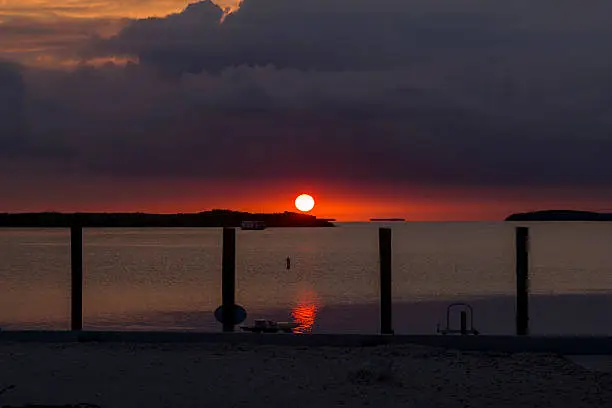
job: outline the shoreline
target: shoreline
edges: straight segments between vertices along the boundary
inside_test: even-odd
[[[435,300],[396,300],[393,304],[393,326],[396,335],[436,335],[436,324],[445,327],[445,310],[447,305],[455,301],[464,301],[474,307],[474,327],[483,335],[509,336],[515,334],[515,296],[501,295],[458,296]],[[530,334],[540,336],[612,336],[612,327],[608,323],[607,314],[601,312],[612,308],[612,293],[548,295],[535,293],[530,296]],[[277,321],[296,321],[295,312],[300,306],[306,306],[314,312],[303,322],[312,324],[309,332],[313,334],[350,335],[376,335],[379,331],[380,308],[377,301],[349,304],[328,304],[324,302],[281,304],[274,306],[243,304],[248,314],[245,324],[249,324],[255,319],[267,319]],[[171,331],[220,333],[221,325],[214,319],[212,303],[199,309],[165,310],[162,305],[159,310],[143,311],[125,310],[121,312],[110,310],[106,313],[93,313],[84,308],[84,329],[100,331],[141,331],[156,332]],[[0,323],[0,327],[5,330],[63,330],[69,328],[69,315],[47,314],[48,310],[38,310],[27,320],[11,319],[8,313]],[[453,314],[451,325],[456,328],[459,324],[458,316]]]

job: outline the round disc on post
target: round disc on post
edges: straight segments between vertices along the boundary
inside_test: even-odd
[[[245,321],[247,316],[247,312],[242,306],[238,305],[234,305],[234,310],[232,314],[233,318],[232,324],[237,325]],[[225,323],[223,319],[223,306],[221,305],[214,311],[214,315],[216,319],[219,323]]]

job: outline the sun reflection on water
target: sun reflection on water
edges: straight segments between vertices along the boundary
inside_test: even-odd
[[[318,300],[315,292],[311,291],[305,291],[307,292],[302,292],[298,298],[297,305],[292,310],[291,314],[294,321],[300,325],[294,330],[294,333],[303,334],[312,332],[316,319],[317,313],[319,309]]]

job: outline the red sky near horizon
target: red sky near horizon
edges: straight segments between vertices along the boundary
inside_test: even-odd
[[[443,187],[438,188],[400,185],[363,184],[349,181],[321,181],[317,182],[294,180],[262,182],[216,181],[187,181],[165,180],[149,181],[104,179],[90,180],[39,180],[40,186],[36,188],[26,188],[18,182],[1,181],[12,194],[4,197],[0,207],[0,212],[28,212],[49,211],[72,212],[133,212],[137,211],[159,213],[196,212],[214,209],[228,209],[252,212],[273,212],[296,211],[294,199],[303,192],[315,197],[316,207],[309,213],[321,218],[334,218],[340,221],[366,221],[372,218],[385,218],[398,217],[413,221],[451,221],[502,220],[510,213],[546,209],[579,209],[599,211],[606,210],[607,199],[596,191],[556,189],[499,188],[495,189]]]

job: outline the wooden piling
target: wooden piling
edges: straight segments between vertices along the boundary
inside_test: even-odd
[[[236,230],[233,228],[223,228],[222,268],[222,289],[223,323],[223,332],[234,332],[235,283],[236,243]]]
[[[81,226],[76,225],[71,227],[71,312],[71,330],[76,331],[82,330],[83,324],[83,232]]]
[[[392,321],[392,238],[391,229],[387,228],[379,228],[379,244],[380,266],[380,314],[381,334],[393,334]]]
[[[517,335],[529,335],[529,306],[528,302],[529,296],[529,252],[528,248],[529,236],[529,229],[525,227],[518,227],[516,230],[516,314],[516,331]]]

